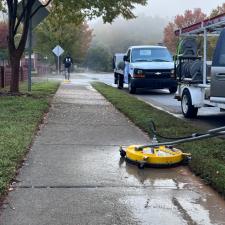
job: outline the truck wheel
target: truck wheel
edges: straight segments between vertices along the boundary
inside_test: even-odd
[[[129,79],[128,86],[128,90],[130,94],[135,94],[136,92],[136,87],[133,85],[132,84],[130,77]]]
[[[169,90],[170,93],[172,94],[176,93],[177,89],[177,87],[170,87]]]
[[[117,84],[118,82],[118,74],[116,73],[114,73],[114,84]]]
[[[190,93],[187,89],[183,91],[181,103],[182,112],[185,118],[194,118],[196,117],[198,112],[198,108],[197,108],[192,105],[192,101]]]
[[[122,75],[118,74],[117,87],[119,89],[123,89],[123,85],[124,79]]]

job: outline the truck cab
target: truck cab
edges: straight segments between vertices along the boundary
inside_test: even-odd
[[[128,84],[128,88],[130,93],[134,94],[138,88],[157,89],[169,88],[170,93],[175,93],[177,89],[177,83],[174,76],[174,65],[172,57],[170,53],[166,47],[162,46],[131,46],[124,57],[125,66],[124,64],[124,73],[122,77],[120,75],[118,88],[122,88],[123,83]]]

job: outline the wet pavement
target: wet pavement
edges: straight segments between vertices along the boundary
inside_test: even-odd
[[[167,169],[161,169],[147,168],[141,171],[134,165],[128,163],[119,157],[118,145],[144,144],[150,141],[146,135],[124,116],[120,113],[98,93],[92,88],[87,80],[78,77],[69,84],[62,84],[55,97],[44,126],[36,138],[26,161],[17,178],[18,182],[13,184],[14,190],[10,192],[1,211],[0,225],[124,225],[165,225],[183,224],[192,225],[198,224],[207,225],[214,224],[221,225],[225,224],[225,201],[213,190],[190,172],[187,167],[178,167]]]

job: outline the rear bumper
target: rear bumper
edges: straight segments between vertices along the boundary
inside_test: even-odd
[[[173,87],[177,87],[177,82],[176,80],[171,78],[165,79],[152,79],[132,78],[131,80],[131,84],[133,87],[140,88],[158,89],[169,88]]]

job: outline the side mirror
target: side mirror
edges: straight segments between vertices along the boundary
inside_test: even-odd
[[[128,58],[126,54],[123,58],[124,63],[125,62],[128,61]]]

